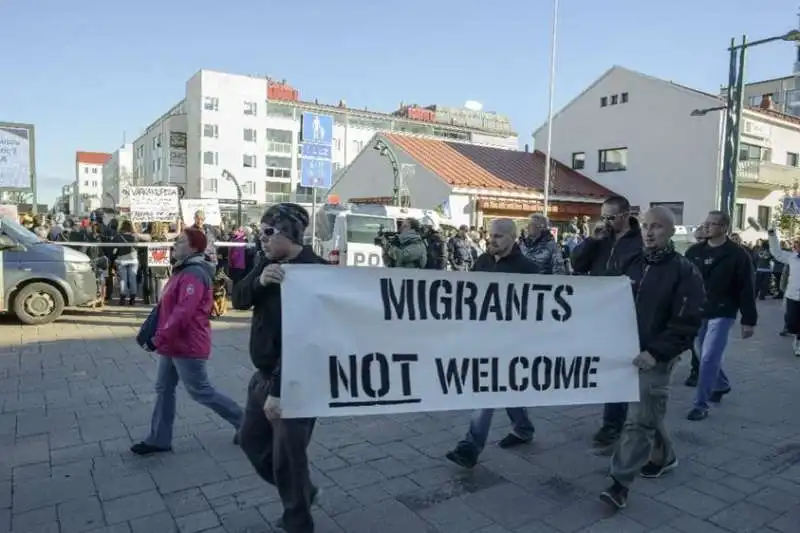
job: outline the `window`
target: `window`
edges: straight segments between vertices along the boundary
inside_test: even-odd
[[[204,102],[203,106],[204,110],[213,111],[218,111],[219,107],[219,100],[217,97],[205,96],[204,98]]]
[[[281,182],[274,182],[266,181],[266,193],[283,193],[287,195],[291,193],[291,183]]]
[[[295,107],[289,104],[277,103],[270,103],[267,107],[267,116],[284,117],[293,117]]]
[[[651,208],[656,207],[663,207],[670,210],[672,212],[675,219],[675,225],[683,225],[684,202],[651,202],[650,205]]]
[[[359,140],[354,140],[353,143],[353,147],[354,153],[360,153],[362,150],[364,146],[364,142]]]
[[[280,157],[266,156],[265,161],[266,161],[265,165],[266,167],[291,169],[292,165],[292,157]]]
[[[618,102],[618,95],[615,94],[611,96],[611,105],[616,105]]]
[[[606,107],[608,104],[608,98],[606,97],[601,97],[600,100],[600,106],[602,107]]]
[[[203,154],[203,163],[206,165],[218,165],[218,153],[213,151],[204,151]]]
[[[89,186],[89,180],[84,180],[84,186],[87,187]]]
[[[342,139],[338,138],[333,138],[333,146],[335,150],[341,150],[342,144]]]
[[[84,167],[84,173],[87,174],[89,173],[89,169],[88,167]]]
[[[215,177],[211,179],[203,179],[203,189],[210,192],[214,192],[214,193],[218,192],[218,181]]]
[[[603,150],[599,150],[599,159],[598,172],[604,172],[623,171],[627,169],[627,147],[610,149]]]
[[[257,184],[256,182],[248,181],[243,184],[242,189],[243,194],[254,195],[258,194],[257,193]]]
[[[762,148],[761,146],[745,143],[741,143],[739,153],[739,161],[764,161],[769,160],[771,154],[769,148]]]
[[[271,141],[285,143],[292,143],[292,131],[288,130],[266,129],[266,140]]]
[[[624,92],[620,94],[621,99],[621,103],[627,103],[629,100],[629,93],[625,92]]]
[[[255,102],[249,101],[245,101],[244,104],[244,114],[250,116],[257,116],[257,103]]]
[[[585,152],[576,152],[572,154],[572,169],[579,170],[584,169],[585,165]]]
[[[758,206],[757,216],[757,220],[759,224],[762,228],[769,228],[772,224],[772,208],[768,206]]]
[[[257,141],[256,136],[256,131],[255,129],[245,128],[243,131],[243,140],[246,142],[255,142]]]
[[[274,168],[268,167],[265,174],[267,178],[291,179],[292,175],[291,169],[278,168]]]
[[[98,172],[98,171],[97,167],[93,167],[92,170],[92,174],[97,174]]]
[[[256,166],[256,161],[257,157],[256,155],[248,154],[243,154],[243,166],[246,168],[255,168]]]
[[[786,166],[796,167],[800,166],[800,155],[797,153],[787,152],[786,157]]]
[[[203,124],[203,137],[210,138],[218,138],[219,134],[219,129],[218,125],[214,124]]]
[[[381,229],[391,231],[395,228],[395,221],[391,218],[357,215],[347,215],[347,234],[346,238],[348,243],[370,244],[374,243],[376,237]]]
[[[97,180],[93,180],[92,182],[92,186],[93,188],[97,188],[98,186],[98,182]]]
[[[733,219],[732,223],[735,230],[740,231],[744,230],[745,226],[745,203],[737,203],[735,207]]]

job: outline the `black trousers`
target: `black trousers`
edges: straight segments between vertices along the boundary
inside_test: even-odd
[[[694,374],[699,374],[699,368],[700,364],[699,357],[696,350],[694,346],[691,349],[691,372]]]
[[[240,446],[257,472],[264,480],[277,488],[284,508],[283,519],[283,526],[287,533],[313,533],[314,525],[311,513],[312,494],[315,490],[310,480],[307,448],[311,439],[316,419],[283,419],[271,421],[266,418],[263,407],[267,397],[268,381],[258,370],[250,380],[244,417],[239,433]]]

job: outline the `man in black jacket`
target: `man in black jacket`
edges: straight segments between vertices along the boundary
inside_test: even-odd
[[[259,234],[264,251],[251,272],[235,285],[232,296],[234,307],[241,310],[253,309],[249,350],[252,362],[257,369],[249,383],[244,419],[238,435],[240,445],[257,472],[263,479],[277,488],[284,508],[283,527],[288,533],[313,533],[314,527],[310,509],[319,491],[310,481],[307,452],[316,419],[282,419],[280,408],[281,380],[281,284],[284,274],[281,264],[328,264],[325,260],[315,254],[310,247],[302,245],[304,233],[309,222],[307,210],[296,204],[284,203],[271,206],[262,217]]]
[[[741,332],[744,339],[752,337],[757,320],[757,311],[755,297],[753,261],[747,251],[726,237],[731,223],[729,215],[719,211],[710,211],[705,222],[706,241],[692,246],[686,251],[685,257],[693,262],[703,277],[705,288],[704,319],[697,338],[697,350],[700,356],[700,370],[693,409],[689,413],[687,419],[695,421],[706,419],[710,402],[718,403],[732,388],[721,366],[730,331],[734,324],[738,313],[741,313]]]
[[[621,275],[630,261],[642,253],[642,236],[638,221],[630,215],[631,208],[627,198],[616,196],[606,199],[601,208],[601,218],[605,229],[599,235],[588,238],[575,248],[571,255],[571,261],[574,273],[598,276]],[[599,447],[606,447],[616,443],[626,419],[628,407],[628,403],[613,403],[604,405],[603,425],[593,438],[594,444]]]
[[[517,243],[517,231],[514,222],[510,219],[501,218],[492,220],[487,252],[478,257],[471,271],[528,274],[535,274],[539,271],[537,265],[522,253]],[[465,438],[459,442],[455,449],[446,454],[446,458],[457,465],[467,468],[473,468],[485,446],[491,426],[494,409],[481,409],[474,412]],[[526,407],[508,407],[506,412],[513,425],[512,429],[499,443],[500,448],[508,448],[529,442],[533,439],[534,427],[528,417]]]
[[[674,232],[674,217],[667,208],[657,207],[650,210],[642,217],[643,253],[627,266],[626,275],[632,280],[641,352],[633,358],[633,363],[639,370],[640,402],[634,404],[612,458],[610,472],[614,484],[599,497],[619,510],[626,506],[629,487],[637,477],[657,478],[677,466],[677,458],[664,423],[672,372],[682,353],[690,348],[701,325],[701,309],[703,301],[703,284],[700,274],[690,262],[675,251],[670,240]]]

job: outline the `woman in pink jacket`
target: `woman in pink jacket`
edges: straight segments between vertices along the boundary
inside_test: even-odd
[[[211,332],[209,319],[212,303],[212,283],[214,268],[202,258],[208,244],[205,234],[200,230],[188,228],[181,233],[175,243],[173,253],[177,263],[160,299],[156,332],[146,349],[159,353],[160,358],[155,389],[157,398],[152,417],[150,433],[145,440],[132,446],[131,451],[138,455],[146,455],[171,450],[173,427],[176,409],[176,388],[181,380],[191,398],[214,411],[238,430],[243,416],[242,408],[230,398],[217,392],[209,382],[206,370],[206,364],[211,352]]]

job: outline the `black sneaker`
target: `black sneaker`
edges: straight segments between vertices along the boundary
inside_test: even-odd
[[[469,454],[460,450],[456,449],[447,453],[446,458],[450,461],[456,464],[461,467],[470,469],[475,467],[477,463],[477,457],[473,454]]]
[[[687,419],[691,421],[697,421],[704,420],[708,415],[708,410],[704,409],[697,408],[693,408],[687,415]]]
[[[131,446],[130,451],[135,454],[140,456],[144,456],[151,455],[157,453],[162,453],[171,451],[173,449],[171,447],[163,448],[151,445],[144,442],[140,442]]]
[[[621,485],[615,481],[612,486],[600,493],[599,498],[613,507],[617,510],[621,510],[625,508],[627,504],[628,494],[628,489]]]
[[[779,336],[785,337],[790,336],[790,334],[787,329],[784,329],[779,332]]]
[[[312,486],[311,495],[311,508],[318,504],[318,499],[322,491],[319,487]],[[277,521],[273,524],[278,528],[285,531],[285,527],[283,517],[279,517]]]
[[[524,444],[530,443],[530,440],[526,440],[521,438],[515,434],[509,432],[503,439],[498,442],[498,446],[503,449],[510,448]]]
[[[593,444],[598,447],[603,447],[610,446],[616,443],[620,436],[620,432],[618,429],[611,426],[603,426],[593,437]]]
[[[653,479],[658,478],[677,467],[678,465],[678,461],[676,457],[673,460],[663,465],[659,465],[651,461],[642,468],[639,475],[644,478]]]
[[[693,371],[692,371],[686,379],[684,383],[686,387],[696,387],[698,382],[698,373]]]
[[[729,386],[729,388],[722,390],[713,392],[710,397],[709,400],[714,403],[720,403],[724,395],[725,395],[731,392],[731,388]]]

